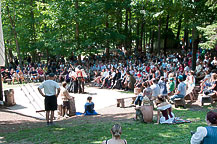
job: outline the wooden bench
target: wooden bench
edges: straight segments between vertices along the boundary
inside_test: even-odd
[[[136,96],[132,97],[121,98],[117,99],[117,107],[124,108],[125,106],[125,101],[123,100],[128,99],[132,99],[132,104],[133,104],[136,98]]]
[[[201,106],[205,105],[204,104],[204,103],[208,103],[213,104],[213,101],[216,101],[217,99],[216,93],[211,93],[207,95],[201,94],[199,96],[199,101]]]
[[[8,85],[11,84],[12,80],[13,79],[6,79]]]
[[[174,102],[176,108],[179,106],[184,106],[182,107],[186,108],[186,103],[184,98],[176,98],[175,97]]]
[[[203,104],[205,103],[209,103],[213,104],[213,101],[211,96],[207,95],[208,96],[204,95],[201,97],[201,106],[205,105]]]

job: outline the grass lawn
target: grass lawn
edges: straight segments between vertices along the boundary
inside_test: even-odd
[[[96,117],[96,122],[90,122],[78,120],[74,118],[67,120],[68,124],[59,124],[54,127],[44,127],[40,128],[28,129],[13,133],[4,134],[0,134],[0,137],[3,137],[3,141],[7,143],[51,143],[56,144],[61,143],[84,144],[98,144],[103,142],[101,141],[111,138],[110,129],[115,122],[109,121],[97,120],[101,117]],[[122,138],[127,139],[129,144],[185,144],[189,143],[191,136],[190,131],[195,131],[198,126],[205,126],[205,116],[209,109],[215,109],[216,107],[207,106],[202,109],[192,109],[194,110],[186,109],[177,109],[173,111],[177,117],[182,117],[180,118],[191,120],[192,123],[169,125],[148,124],[137,122],[130,120],[124,120],[117,123],[120,123],[122,127]]]

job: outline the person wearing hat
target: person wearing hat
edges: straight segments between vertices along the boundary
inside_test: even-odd
[[[169,84],[169,88],[168,95],[172,94],[175,89],[175,85],[174,78],[172,77],[168,80],[170,80]]]
[[[171,99],[173,102],[175,98],[184,98],[184,97],[186,94],[186,85],[183,81],[183,77],[184,76],[180,75],[178,77],[178,82],[179,82],[177,90],[174,95],[174,97],[173,95]]]
[[[45,97],[45,107],[46,115],[47,125],[53,125],[54,111],[57,110],[57,98],[60,92],[60,87],[57,82],[54,81],[55,77],[54,73],[50,73],[48,79],[49,80],[44,81],[38,88],[39,93],[44,97]],[[44,93],[43,94],[42,89],[44,89]],[[57,93],[56,91],[57,89]]]

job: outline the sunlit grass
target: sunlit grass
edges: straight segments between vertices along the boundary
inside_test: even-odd
[[[58,125],[54,127],[46,127],[23,130],[15,133],[4,134],[0,134],[3,138],[2,141],[6,141],[8,143],[34,143],[38,144],[43,143],[54,143],[56,144],[61,143],[84,144],[98,144],[103,142],[101,141],[111,138],[110,129],[115,122],[103,121],[96,121],[96,123],[88,123],[84,121],[76,121],[76,119],[72,119],[65,125]],[[178,144],[189,143],[191,135],[189,131],[195,131],[198,126],[206,126],[205,119],[205,115],[209,110],[209,106],[201,111],[192,111],[187,109],[183,110],[184,109],[174,110],[175,115],[184,119],[192,120],[192,123],[181,124],[171,125],[162,124],[158,125],[153,123],[149,124],[142,123],[129,120],[127,121],[119,122],[122,126],[123,130],[122,138],[127,139],[128,143],[133,144],[158,144],[163,143]],[[97,120],[101,117],[96,117]]]

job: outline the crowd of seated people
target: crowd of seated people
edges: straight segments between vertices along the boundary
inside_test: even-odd
[[[160,79],[160,93],[162,94],[166,92],[170,94],[174,94],[174,90],[178,85],[178,76],[181,75],[183,76],[183,81],[187,84],[187,88],[194,87],[196,82],[201,82],[201,93],[209,87],[211,82],[211,73],[216,73],[217,61],[216,56],[212,57],[208,51],[204,57],[198,51],[197,56],[196,71],[190,71],[192,63],[191,56],[191,52],[189,52],[187,56],[177,53],[169,54],[165,56],[163,55],[155,56],[153,55],[128,57],[112,56],[108,62],[103,55],[97,55],[86,57],[81,61],[81,65],[86,74],[84,82],[93,82],[95,86],[99,86],[101,88],[122,89],[127,90],[134,90],[135,87],[140,87],[141,89],[144,82],[150,81],[149,83],[155,82],[151,80],[154,79],[158,82]],[[75,69],[78,65],[78,60],[75,58],[67,60],[61,57],[60,59],[56,58],[50,59],[47,63],[43,62],[33,63],[29,62],[24,64],[22,68],[18,65],[10,66],[2,70],[2,78],[5,83],[8,79],[12,80],[13,85],[15,81],[22,83],[23,82],[40,82],[46,79],[46,75],[51,72],[58,76],[56,79],[59,82],[65,81],[70,82],[74,77]],[[150,86],[152,87],[156,87],[155,83]],[[169,83],[172,79],[173,83]],[[170,84],[170,88],[168,88],[168,84]],[[152,93],[153,96],[157,94]]]

